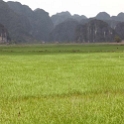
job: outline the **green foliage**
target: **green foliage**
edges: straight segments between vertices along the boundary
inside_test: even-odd
[[[123,52],[124,46],[120,45],[54,45],[39,45],[29,46],[22,45],[18,46],[0,46],[0,101],[0,123],[3,124],[69,124],[123,124],[124,108],[124,99],[123,95],[124,83],[123,84],[124,78],[124,56]],[[114,49],[118,46],[119,49]]]
[[[120,43],[121,42],[121,38],[119,36],[115,36],[115,42]]]

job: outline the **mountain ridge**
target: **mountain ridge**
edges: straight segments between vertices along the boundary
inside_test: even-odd
[[[115,35],[111,36],[110,32],[108,37],[107,35],[107,40],[104,37],[104,33],[102,32],[109,32],[110,30],[114,32],[111,33],[114,34],[114,33],[124,39],[123,34],[123,30],[124,23],[123,25],[124,19],[124,13],[120,12],[117,16],[111,16],[106,12],[99,12],[96,16],[92,18],[88,18],[84,15],[80,15],[76,14],[72,15],[71,13],[67,11],[58,13],[50,17],[48,12],[42,9],[38,8],[34,10],[32,10],[29,6],[25,5],[23,5],[19,2],[15,2],[11,1],[5,2],[2,0],[0,0],[0,23],[5,26],[8,30],[8,32],[10,35],[11,39],[17,42],[34,42],[36,41],[41,42],[60,41],[60,42],[67,41],[73,41],[81,39],[81,37],[85,34],[89,36],[90,37],[89,35],[94,35],[94,30],[95,32],[96,28],[92,26],[97,25],[97,28],[101,31],[101,35],[96,36],[96,37],[96,39],[92,39],[88,40],[88,38],[85,39],[85,42],[97,42],[97,39],[101,39],[99,38],[102,37],[101,41],[105,40],[107,41],[110,39],[111,42],[113,40]],[[91,34],[86,31],[87,27],[91,30]],[[107,25],[109,26],[105,26],[105,29],[101,27],[103,25]],[[82,36],[78,35],[81,34]],[[82,31],[82,32],[79,31],[83,30]]]

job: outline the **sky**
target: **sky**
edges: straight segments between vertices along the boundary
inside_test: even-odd
[[[43,9],[48,12],[50,16],[55,14],[59,12],[65,11],[69,11],[72,15],[75,14],[84,15],[88,17],[92,17],[96,16],[99,12],[106,12],[112,16],[115,15],[119,14],[120,12],[124,12],[124,0],[15,0],[25,5],[28,5],[30,8],[34,10],[34,9],[39,8]],[[2,0],[5,1],[16,1],[14,0]]]

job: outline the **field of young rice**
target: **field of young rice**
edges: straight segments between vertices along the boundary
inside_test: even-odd
[[[123,124],[124,122],[124,45],[104,45],[92,44],[90,45],[28,45],[6,46],[0,46],[0,124]]]

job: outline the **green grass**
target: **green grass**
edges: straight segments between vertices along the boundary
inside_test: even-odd
[[[29,45],[7,46],[0,46],[0,124],[123,124],[124,120],[124,53],[124,45],[91,45]]]

